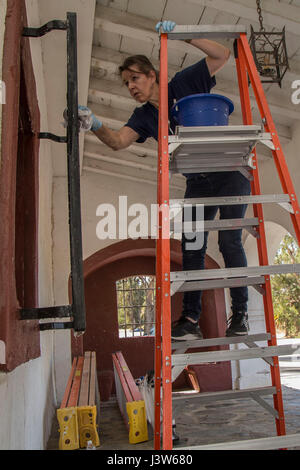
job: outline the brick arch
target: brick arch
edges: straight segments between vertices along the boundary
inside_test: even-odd
[[[136,240],[128,239],[111,245],[95,253],[84,261],[84,268],[87,326],[85,334],[78,339],[72,338],[72,351],[74,355],[86,350],[96,350],[97,360],[98,377],[104,371],[113,369],[111,356],[112,352],[121,350],[134,377],[142,376],[149,370],[153,368],[154,354],[154,337],[122,338],[118,338],[117,302],[115,288],[115,282],[119,279],[138,274],[144,274],[155,275],[155,264],[156,256],[155,239],[140,239]],[[200,325],[205,337],[212,337],[225,336],[225,300],[223,290],[218,289],[204,292],[203,297],[203,313]],[[193,366],[197,374],[202,391],[226,389],[231,388],[231,373],[230,364],[226,363]],[[171,271],[178,271],[182,269],[182,258],[180,241],[172,239],[170,252],[171,264]],[[172,321],[176,320],[181,315],[182,301],[182,293],[177,293],[172,298]],[[206,256],[206,269],[215,269],[219,267],[211,257]],[[184,373],[175,383],[179,386],[186,384]]]

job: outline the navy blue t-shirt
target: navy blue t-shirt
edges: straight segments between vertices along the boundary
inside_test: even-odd
[[[207,65],[205,58],[194,64],[175,74],[175,75],[168,84],[168,94],[169,112],[170,126],[173,132],[175,129],[175,124],[172,120],[170,110],[174,103],[174,99],[176,101],[186,96],[199,93],[210,93],[211,88],[215,86],[216,82],[215,77],[211,77]],[[138,133],[140,137],[137,140],[138,143],[143,143],[147,138],[152,137],[158,141],[158,109],[154,107],[151,103],[148,102],[140,107],[136,107],[126,125]]]

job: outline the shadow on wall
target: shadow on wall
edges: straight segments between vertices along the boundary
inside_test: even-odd
[[[72,355],[74,356],[88,350],[96,350],[98,379],[101,393],[101,378],[103,383],[109,381],[113,371],[112,358],[112,352],[121,351],[134,378],[138,378],[154,368],[154,336],[119,338],[117,308],[116,281],[136,274],[155,275],[155,262],[156,258],[155,239],[142,239],[134,240],[130,239],[116,243],[94,254],[84,261],[84,267],[87,325],[85,334],[77,339],[72,338]],[[205,337],[213,337],[224,336],[226,319],[224,291],[219,289],[212,291],[205,291],[203,297],[203,315],[200,325]],[[202,391],[212,391],[232,389],[230,362],[217,364],[206,364],[191,367],[196,373]],[[171,271],[178,271],[182,270],[181,257],[181,246],[179,240],[171,240]],[[177,320],[181,314],[182,300],[182,293],[177,293],[172,298],[172,321]],[[174,384],[174,388],[190,386],[186,379],[186,374],[182,373]],[[208,269],[220,267],[207,255],[206,262]],[[103,392],[103,397],[108,395],[107,391]]]

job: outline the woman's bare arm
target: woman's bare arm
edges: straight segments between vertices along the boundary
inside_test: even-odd
[[[230,50],[226,47],[214,41],[206,39],[192,39],[192,40],[185,41],[203,51],[207,55],[206,60],[209,71],[211,76],[215,75],[225,64],[228,60],[230,56]]]
[[[103,125],[97,130],[92,132],[104,143],[114,150],[118,150],[126,148],[129,146],[139,138],[139,134],[129,127],[127,126],[122,127],[121,129],[117,131],[111,129],[104,125]]]

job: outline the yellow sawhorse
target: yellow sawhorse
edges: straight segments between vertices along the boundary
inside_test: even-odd
[[[96,375],[96,356],[95,352],[87,351],[83,357],[74,357],[72,366],[64,396],[60,407],[57,411],[57,417],[59,424],[60,439],[59,440],[59,449],[64,450],[72,450],[86,447],[90,440],[96,448],[100,443],[97,427],[97,406],[99,403],[99,396],[98,385]]]
[[[122,354],[120,351],[119,351],[112,354],[114,370],[116,390],[117,399],[121,413],[122,414],[126,425],[129,431],[129,443],[134,444],[147,441],[148,437],[147,419],[146,412],[145,403],[132,375]]]

